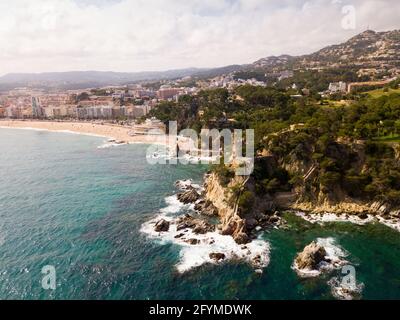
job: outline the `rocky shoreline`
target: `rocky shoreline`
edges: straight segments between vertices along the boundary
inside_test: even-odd
[[[287,228],[286,222],[278,211],[272,210],[262,211],[258,208],[245,215],[241,214],[226,202],[229,197],[229,188],[222,186],[215,174],[208,173],[202,186],[195,184],[190,180],[175,182],[178,193],[168,198],[175,199],[173,205],[181,207],[173,210],[171,215],[163,213],[144,225],[142,231],[154,238],[181,245],[180,260],[176,267],[181,274],[204,264],[219,264],[229,261],[243,261],[249,263],[259,274],[269,265],[270,244],[261,239],[262,232],[272,228]],[[306,247],[293,260],[292,268],[300,278],[310,278],[333,274],[327,284],[331,289],[332,295],[338,299],[348,300],[360,298],[363,288],[363,283],[353,283],[351,287],[346,285],[340,276],[335,277],[333,273],[351,264],[346,258],[349,254],[343,249],[338,246],[333,238],[322,239],[318,238]],[[336,213],[328,213],[324,211],[333,207],[322,207],[301,206],[302,209],[314,209],[307,212],[303,211],[294,211],[295,214],[312,223],[347,221],[361,225],[377,221],[383,223],[390,213],[381,210],[381,214],[371,214],[372,206],[368,212],[359,209],[354,212],[342,212],[343,207],[352,210],[353,206],[338,206]],[[238,177],[235,184],[243,178]],[[272,205],[270,209],[276,209]]]
[[[345,203],[341,203],[337,205],[326,205],[316,206],[309,203],[302,203],[291,206],[289,210],[305,220],[311,223],[340,222],[348,222],[360,225],[364,225],[370,223],[380,223],[400,232],[400,210],[396,209],[391,209],[387,205],[377,203],[367,204],[351,203],[347,202]]]
[[[275,205],[269,211],[259,210],[252,210],[247,213],[239,212],[237,204],[231,204],[232,193],[229,188],[222,186],[216,174],[212,173],[208,173],[205,177],[205,181],[202,194],[198,203],[195,207],[202,214],[209,216],[218,216],[220,223],[217,228],[222,234],[232,236],[238,244],[246,244],[257,238],[261,231],[273,228],[287,228],[286,222],[281,216],[279,211],[275,210]],[[235,177],[230,185],[243,185],[247,182],[244,177]]]
[[[219,224],[220,218],[218,209],[205,196],[205,188],[198,185],[194,184],[189,180],[184,181],[177,181],[176,186],[179,191],[175,196],[169,197],[168,201],[172,201],[171,208],[167,207],[165,212],[143,225],[141,231],[154,238],[164,241],[176,243],[182,247],[180,261],[177,266],[178,272],[184,272],[188,271],[192,268],[200,266],[205,263],[218,264],[229,260],[247,261],[257,272],[261,272],[269,263],[269,244],[265,241],[257,238],[255,234],[252,237],[251,241],[241,242],[236,239],[231,235],[222,233],[223,225]]]
[[[226,261],[239,260],[248,262],[257,272],[261,272],[269,263],[270,248],[268,242],[259,239],[263,232],[272,229],[287,229],[287,223],[282,217],[277,205],[270,199],[262,203],[245,213],[238,210],[236,204],[232,204],[232,186],[248,183],[245,177],[234,177],[228,186],[223,186],[215,173],[206,173],[203,185],[194,184],[192,180],[178,181],[174,184],[179,192],[173,196],[174,206],[180,207],[171,214],[161,214],[146,224],[142,231],[153,237],[175,243],[181,246],[181,261],[177,266],[178,272],[185,272],[204,263],[219,264]],[[297,203],[290,208],[298,216],[312,223],[337,222],[350,222],[362,225],[376,221],[387,225],[400,231],[399,212],[391,210],[382,204],[369,206],[349,202],[340,204],[336,206],[325,205],[319,206],[308,203]],[[300,277],[314,277],[326,272],[338,269],[347,262],[340,254],[340,250],[328,243],[329,251],[318,244],[313,244],[297,257],[293,263],[293,268]],[[346,295],[348,299],[352,294],[348,289],[333,285],[337,282],[332,279],[332,294],[337,296]]]

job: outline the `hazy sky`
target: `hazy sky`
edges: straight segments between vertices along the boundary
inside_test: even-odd
[[[190,67],[211,67],[247,63],[269,55],[310,53],[327,45],[341,42],[368,28],[380,31],[400,28],[400,0],[166,0],[0,0],[0,75],[12,72],[37,72],[79,70],[102,70],[125,71],[162,70]],[[356,20],[355,29],[348,24],[343,28],[342,20],[348,18],[353,12],[349,4],[354,7]]]

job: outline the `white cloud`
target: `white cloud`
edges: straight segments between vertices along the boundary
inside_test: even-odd
[[[0,73],[81,70],[105,70],[126,71],[159,70],[188,67],[209,67],[240,63],[248,63],[265,56],[284,53],[295,54],[309,53],[324,46],[342,41],[367,28],[382,30],[399,28],[400,4],[397,0],[308,0],[108,0],[15,0],[11,1],[0,0]],[[345,30],[341,27],[342,9],[344,5],[355,5],[357,17],[357,30]]]

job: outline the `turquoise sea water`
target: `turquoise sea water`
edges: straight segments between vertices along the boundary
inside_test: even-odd
[[[332,223],[324,226],[312,225],[288,214],[289,230],[275,230],[262,236],[271,244],[270,265],[259,275],[245,262],[232,262],[221,265],[205,265],[182,274],[177,272],[175,266],[179,260],[180,246],[173,244],[159,244],[140,232],[141,225],[155,217],[162,208],[166,207],[165,198],[175,193],[174,181],[190,178],[200,182],[206,167],[188,166],[148,165],[145,158],[146,145],[132,145],[98,150],[104,139],[96,137],[39,131],[0,129],[0,299],[334,299],[326,282],[335,274],[313,279],[300,279],[290,267],[296,254],[315,238],[334,238],[337,244],[350,253],[347,258],[356,269],[357,281],[364,283],[363,299],[400,299],[400,233],[378,224],[360,226],[344,223]],[[44,290],[41,285],[42,277],[41,270],[44,265],[53,265],[57,273],[57,288],[53,291]]]

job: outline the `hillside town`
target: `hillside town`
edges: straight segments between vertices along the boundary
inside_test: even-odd
[[[176,101],[183,95],[196,95],[200,90],[216,88],[224,88],[231,89],[244,84],[263,86],[267,83],[253,79],[245,80],[234,80],[232,75],[215,77],[206,81],[199,81],[192,87],[178,86],[189,79],[185,78],[174,81],[168,81],[157,89],[147,87],[146,84],[140,84],[120,86],[111,86],[100,88],[91,88],[80,90],[50,90],[22,87],[0,93],[0,118],[23,119],[76,119],[81,120],[104,119],[136,119],[144,117],[159,103],[163,101]]]
[[[342,44],[328,47],[307,56],[292,57],[287,55],[264,58],[250,65],[240,66],[233,71],[225,72],[219,71],[214,74],[186,76],[166,80],[135,82],[119,85],[113,85],[83,89],[62,89],[61,87],[41,86],[34,82],[0,91],[0,118],[21,119],[66,119],[89,120],[97,119],[110,120],[132,120],[146,117],[155,106],[164,101],[178,101],[182,95],[196,95],[202,90],[223,88],[231,92],[240,86],[273,87],[290,92],[292,99],[311,95],[327,99],[335,96],[343,99],[355,92],[385,87],[400,76],[400,71],[398,55],[400,46],[398,42],[400,31],[383,32],[379,33],[368,30]]]
[[[81,90],[56,90],[49,92],[43,89],[27,88],[16,88],[7,92],[0,93],[0,118],[23,119],[93,120],[97,119],[110,120],[130,120],[143,118],[147,116],[153,108],[163,101],[177,101],[182,95],[197,95],[200,90],[223,88],[231,91],[240,86],[246,85],[266,87],[267,83],[253,78],[249,79],[236,79],[232,74],[228,74],[205,80],[197,81],[193,87],[177,87],[187,79],[166,82],[169,84],[161,85],[158,90],[140,84],[120,86],[112,86],[101,88],[92,88]],[[397,78],[391,78],[385,80],[348,83],[342,81],[336,82],[331,82],[326,90],[318,93],[323,98],[328,98],[333,95],[340,94],[344,95],[349,94],[355,89],[365,87],[383,87]],[[302,88],[294,82],[285,89],[293,91],[292,98],[298,98],[310,95],[310,89]],[[293,72],[285,71],[276,76],[278,82],[293,77]]]

